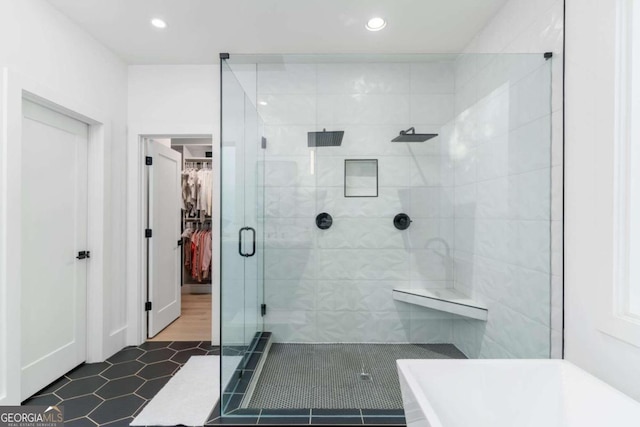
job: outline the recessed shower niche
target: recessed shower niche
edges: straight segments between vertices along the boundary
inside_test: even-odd
[[[346,159],[344,166],[344,197],[378,197],[378,159]]]
[[[221,255],[222,365],[223,379],[221,405],[224,415],[262,409],[261,417],[278,415],[277,409],[286,409],[305,418],[319,410],[340,409],[345,416],[394,416],[401,405],[395,361],[399,358],[550,358],[550,292],[551,60],[540,54],[381,55],[320,55],[266,56],[234,55],[222,60],[222,206]],[[239,229],[255,228],[255,256],[241,256],[238,249]],[[242,253],[252,253],[254,234],[242,233]]]

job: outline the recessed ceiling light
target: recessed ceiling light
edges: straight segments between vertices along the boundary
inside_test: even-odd
[[[151,20],[151,24],[155,27],[160,29],[164,29],[167,27],[167,23],[163,20],[159,18],[154,18]]]
[[[265,101],[259,101],[258,103],[260,104],[258,105],[265,106],[269,104]]]
[[[387,23],[386,22],[383,18],[379,17],[375,17],[370,19],[369,20],[365,26],[366,29],[370,31],[377,31],[381,30],[385,28]]]

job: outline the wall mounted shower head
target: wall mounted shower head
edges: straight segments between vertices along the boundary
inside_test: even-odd
[[[411,143],[420,142],[424,142],[439,135],[437,134],[419,134],[415,133],[415,129],[416,128],[412,127],[406,130],[400,131],[399,135],[390,142],[406,142]]]
[[[308,132],[308,147],[328,147],[341,146],[342,141],[344,133],[344,131],[327,131],[324,129],[320,132]]]

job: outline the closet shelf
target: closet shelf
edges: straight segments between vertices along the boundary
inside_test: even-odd
[[[185,157],[184,160],[185,162],[202,161],[212,161],[212,157]]]
[[[453,314],[478,320],[486,321],[488,317],[488,308],[484,305],[470,298],[454,288],[438,289],[407,289],[401,288],[393,290],[393,299],[396,300]]]

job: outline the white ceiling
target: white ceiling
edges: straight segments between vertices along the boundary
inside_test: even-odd
[[[408,53],[459,52],[502,6],[506,0],[50,0],[48,1],[130,64],[200,64],[217,62],[219,52],[242,53]],[[367,20],[374,16],[383,16],[389,23],[381,32],[369,32],[364,27]],[[168,29],[161,31],[152,27],[149,22],[152,17],[161,17],[167,21]]]

